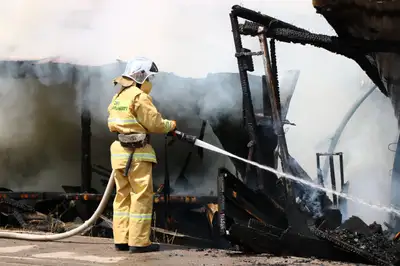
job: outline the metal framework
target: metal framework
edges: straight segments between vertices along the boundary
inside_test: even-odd
[[[346,57],[352,59],[357,62],[384,94],[387,95],[386,90],[379,76],[375,74],[376,70],[372,68],[370,63],[360,59],[369,53],[378,52],[385,52],[400,53],[400,46],[398,41],[375,41],[353,38],[343,38],[312,33],[308,31],[277,19],[243,7],[236,5],[232,7],[230,15],[241,84],[243,93],[243,113],[249,136],[252,143],[252,147],[248,154],[254,154],[254,160],[259,161],[261,157],[260,153],[259,138],[255,129],[255,121],[247,72],[254,71],[252,56],[261,55],[263,56],[265,70],[268,81],[268,90],[275,130],[279,140],[279,147],[282,167],[285,172],[290,172],[290,167],[288,167],[288,160],[289,156],[285,139],[282,128],[282,118],[280,114],[279,86],[276,63],[275,40],[283,42],[300,44],[304,45],[308,44]],[[243,47],[241,37],[243,35],[258,37],[261,47],[261,51],[257,52],[253,52]],[[263,189],[264,180],[261,173],[257,172],[258,188]],[[291,193],[290,183],[286,187],[288,195]],[[239,23],[239,19],[244,19],[244,23]],[[267,38],[271,39],[268,46]]]
[[[271,23],[273,19],[242,7],[234,6],[230,15],[233,35],[235,46],[240,78],[242,87],[243,97],[243,118],[247,126],[248,133],[252,144],[249,151],[249,159],[257,161],[261,161],[261,149],[259,145],[260,141],[259,137],[255,128],[255,120],[253,107],[251,99],[251,93],[248,80],[247,71],[254,71],[254,65],[251,56],[262,55],[264,64],[266,82],[262,88],[266,87],[266,93],[262,93],[268,95],[269,103],[264,98],[264,116],[266,113],[265,108],[270,107],[274,130],[278,138],[278,142],[282,167],[285,172],[291,172],[289,165],[290,156],[289,155],[283,127],[280,102],[279,85],[275,47],[275,38],[271,39],[269,48],[267,38]],[[261,52],[252,52],[242,46],[241,35],[258,36]],[[266,176],[257,168],[257,189],[264,190],[266,180]],[[292,195],[290,182],[285,181],[286,192],[286,196]],[[238,18],[250,19],[243,24],[239,24]]]
[[[378,87],[385,93],[385,89],[378,75],[374,75],[376,71],[371,64],[360,59],[370,52],[379,51],[400,52],[398,42],[369,41],[356,39],[344,39],[312,33],[269,16],[238,6],[233,6],[230,15],[241,84],[243,93],[243,116],[252,145],[249,151],[249,156],[254,154],[256,162],[260,160],[260,144],[255,122],[250,89],[247,72],[254,71],[252,56],[263,55],[269,104],[264,100],[264,105],[270,108],[276,134],[278,138],[282,167],[285,172],[298,171],[290,166],[289,155],[282,128],[283,124],[279,106],[279,88],[276,63],[275,40],[291,43],[308,44],[342,55],[354,60],[363,68]],[[302,216],[292,216],[296,209],[285,208],[286,217],[286,223],[295,222],[289,226],[285,224],[285,219],[276,219],[281,212],[268,197],[266,198],[242,185],[226,171],[220,170],[218,180],[219,227],[220,235],[255,252],[281,253],[282,248],[290,249],[292,243],[306,241],[302,244],[296,247],[291,251],[295,254],[300,251],[303,245],[308,246],[307,252],[312,251],[318,253],[317,257],[330,256],[337,250],[322,254],[334,246],[346,253],[349,259],[368,261],[380,265],[391,265],[390,258],[386,258],[380,254],[366,251],[331,234],[330,230],[337,228],[336,224],[330,229],[322,227],[328,226],[329,222],[316,223],[302,228],[301,224],[308,224],[308,219],[303,220]],[[342,191],[347,188],[344,182],[343,153],[330,154],[317,154],[318,179],[320,183],[324,183],[320,171],[320,156],[328,156],[330,165],[332,187],[336,190],[336,184],[333,157],[339,155],[341,182],[340,186]],[[261,48],[260,52],[253,52],[243,47],[241,39],[242,35],[258,37]],[[257,182],[258,188],[262,189],[265,181],[258,171]],[[335,222],[341,223],[341,216],[336,209],[325,209],[340,218]],[[288,197],[292,192],[291,187],[298,189],[294,184],[287,184],[286,189]],[[334,206],[340,204],[338,198],[334,196]],[[328,241],[331,245],[319,250]],[[263,202],[265,206],[257,206],[257,202]],[[244,24],[239,24],[239,19],[245,19]],[[294,202],[287,200],[288,206]],[[345,254],[335,254],[343,258]],[[268,46],[267,38],[271,39]],[[307,256],[315,256],[308,253]],[[303,193],[308,194],[306,189]]]
[[[324,180],[321,167],[320,158],[323,157],[328,157],[329,159],[329,166],[331,181],[332,190],[336,191],[337,190],[336,185],[335,164],[334,166],[334,156],[338,156],[339,158],[340,180],[340,192],[344,192],[343,191],[345,185],[344,180],[343,155],[343,152],[339,152],[337,153],[316,153],[317,170],[318,182],[321,186],[324,186]],[[340,205],[341,198],[338,198],[337,195],[333,195],[333,205],[337,207]]]
[[[219,206],[216,229],[220,235],[239,245],[255,252],[265,252],[282,255],[282,250],[296,256],[313,256],[321,258],[340,258],[352,261],[370,262],[380,265],[392,265],[391,259],[378,252],[369,252],[340,238],[329,233],[329,230],[333,230],[339,226],[322,222],[318,224],[308,225],[309,216],[296,208],[283,208],[267,195],[250,189],[226,169],[220,169],[218,175],[218,197],[169,196],[168,183],[166,191],[158,191],[154,199],[154,203],[169,202],[204,204],[217,201]],[[275,132],[278,137],[282,167],[287,172],[293,171],[288,162],[290,158],[283,130],[276,62],[275,40],[304,44],[310,44],[355,59],[354,55],[374,51],[382,51],[382,43],[360,40],[343,40],[339,38],[315,34],[276,19],[239,6],[233,6],[230,15],[241,84],[243,92],[243,114],[250,138],[249,159],[261,160],[260,139],[256,129],[256,123],[247,73],[254,70],[252,55],[263,55],[266,76],[263,77],[264,115],[268,116],[265,107],[270,109],[270,114],[273,120]],[[85,107],[81,114],[82,142],[81,193],[64,193],[0,192],[0,200],[9,201],[13,199],[58,199],[96,201],[101,200],[102,194],[90,193],[91,187],[92,170],[106,177],[110,170],[91,165],[91,122],[90,113]],[[332,186],[336,187],[333,156],[339,156],[341,180],[341,189],[344,189],[343,153],[336,154],[317,154],[317,166],[320,171],[319,156],[329,156],[331,169]],[[260,42],[261,52],[252,52],[242,46],[241,35],[257,36]],[[257,189],[264,189],[266,182],[262,172],[257,168]],[[398,51],[399,46],[385,41],[384,51]],[[286,184],[286,193],[291,195],[291,184]],[[185,165],[179,177],[184,180]],[[248,20],[243,24],[239,24],[238,18]],[[319,180],[322,185],[324,180],[319,174]],[[271,37],[270,44],[266,41]],[[374,81],[379,86],[380,81]],[[213,217],[209,220],[213,224]],[[166,178],[169,170],[166,169]],[[334,197],[334,202],[339,203]]]
[[[250,149],[255,157],[253,159],[258,160],[261,156],[260,149],[258,148],[259,140],[255,129],[256,125],[256,120],[252,103],[247,72],[255,71],[252,59],[252,55],[263,55],[267,80],[267,86],[268,94],[276,131],[278,136],[284,137],[282,133],[282,119],[280,115],[279,86],[277,74],[275,47],[275,40],[291,43],[295,43],[304,45],[309,44],[347,57],[357,61],[356,55],[372,52],[393,52],[398,53],[400,49],[399,41],[373,41],[358,39],[342,39],[337,37],[311,33],[308,31],[277,19],[243,7],[236,5],[232,7],[230,15],[241,84],[243,92],[243,114],[248,130],[251,142]],[[81,130],[82,134],[81,141],[81,193],[90,192],[91,187],[92,171],[97,171],[92,167],[91,158],[91,147],[90,143],[91,135],[91,116],[88,108],[83,108],[81,115]],[[252,52],[242,46],[241,35],[259,36],[261,51],[257,52]],[[279,142],[282,160],[284,165],[287,158],[287,145],[284,138],[280,138]],[[77,86],[78,80],[80,89],[84,94],[86,90],[85,81],[77,77],[77,73],[73,73],[74,85]],[[257,186],[262,189],[265,181],[262,177],[263,172],[257,169]],[[381,89],[383,85],[379,79],[371,78]],[[245,19],[244,24],[239,24],[238,19]],[[267,43],[267,38],[271,39],[270,44]],[[359,63],[368,74],[368,70]],[[30,194],[22,192],[21,195]],[[84,101],[83,106],[87,106]],[[263,105],[269,105],[267,102]]]

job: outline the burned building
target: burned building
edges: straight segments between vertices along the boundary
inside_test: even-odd
[[[250,165],[209,154],[204,157],[205,151],[179,142],[170,146],[167,139],[155,139],[155,146],[161,147],[159,154],[165,160],[158,166],[158,185],[155,200],[157,218],[154,232],[166,235],[172,230],[180,230],[179,239],[221,247],[237,246],[245,252],[266,252],[280,255],[285,254],[388,265],[398,262],[396,226],[395,221],[386,232],[376,223],[369,226],[355,216],[342,224],[342,214],[337,208],[343,197],[332,197],[323,190],[286,179],[273,172],[263,171]],[[290,153],[290,146],[286,141],[284,125],[293,125],[286,117],[291,96],[298,78],[298,72],[280,73],[276,45],[278,41],[312,45],[345,56],[357,62],[382,92],[388,94],[388,85],[383,80],[371,53],[396,53],[396,43],[391,41],[365,40],[364,36],[342,36],[338,29],[338,37],[316,34],[278,19],[235,5],[230,14],[239,74],[211,74],[205,79],[186,79],[162,72],[156,82],[160,110],[168,117],[177,117],[180,130],[223,148],[229,152],[274,168],[280,166],[283,171],[311,184],[324,185],[328,168],[318,169],[316,175],[308,174]],[[26,220],[33,214],[36,220],[47,220],[34,212],[49,213],[50,199],[60,225],[78,215],[83,221],[92,213],[101,195],[101,188],[108,174],[108,146],[103,144],[111,139],[104,130],[105,105],[113,90],[101,90],[123,66],[123,62],[97,67],[50,60],[6,60],[2,65],[5,80],[14,88],[19,81],[32,95],[10,91],[8,96],[21,97],[35,96],[40,104],[34,105],[24,104],[22,114],[29,118],[20,124],[14,123],[30,132],[47,129],[51,120],[59,127],[49,126],[57,131],[39,135],[41,142],[34,143],[24,134],[9,137],[9,144],[15,144],[16,149],[5,149],[4,160],[7,168],[19,172],[20,178],[6,179],[14,182],[38,173],[56,157],[66,164],[58,169],[65,175],[80,176],[81,180],[56,180],[54,186],[63,186],[64,192],[9,192],[7,186],[2,194],[2,217],[16,220],[23,226],[27,226]],[[346,154],[334,152],[336,147],[326,153],[321,153],[316,156],[328,156],[331,184],[335,190],[334,156],[339,157],[340,181],[336,189],[345,191],[343,163]],[[336,3],[314,1],[315,7],[336,27],[331,16],[339,16],[342,7]],[[254,56],[263,57],[265,76],[249,76],[254,69]],[[246,49],[241,38],[245,35],[255,37],[259,42],[261,51]],[[59,102],[47,98],[43,90],[57,90]],[[168,100],[175,97],[185,97],[189,100],[182,104]],[[27,161],[18,157],[18,148],[28,152]],[[46,119],[36,119],[30,116],[40,111],[46,114]],[[220,97],[215,106],[204,100],[209,97]],[[221,88],[221,92],[208,93],[208,86]],[[5,120],[5,131],[13,132],[12,124]],[[101,219],[107,224],[111,213],[106,213]],[[199,191],[200,184],[205,184],[206,191]],[[9,114],[16,122],[21,116]],[[164,86],[180,90],[162,90]],[[222,110],[218,109],[224,100],[226,104]],[[279,76],[289,77],[287,83]],[[223,95],[235,95],[227,100]],[[218,182],[208,178],[217,176]],[[194,225],[205,230],[194,230]],[[73,126],[66,128],[66,121]],[[108,226],[96,224],[97,228]],[[32,210],[32,202],[37,202]],[[202,223],[199,227],[194,221]],[[289,93],[283,93],[285,87]],[[172,157],[167,154],[179,154]]]

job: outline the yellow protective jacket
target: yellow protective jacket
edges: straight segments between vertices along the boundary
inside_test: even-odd
[[[167,133],[175,129],[176,125],[175,121],[163,119],[161,115],[153,104],[151,96],[139,89],[132,83],[128,86],[124,86],[124,82],[115,82],[122,84],[121,91],[114,96],[108,108],[109,117],[108,118],[108,126],[110,131],[123,134],[136,133],[142,133],[146,134],[153,133]],[[132,151],[131,149],[122,147],[119,141],[114,141],[110,148],[112,169],[120,169],[125,168],[129,157]],[[133,158],[133,162],[142,161],[157,163],[156,155],[154,150],[149,143],[145,147],[136,149]]]

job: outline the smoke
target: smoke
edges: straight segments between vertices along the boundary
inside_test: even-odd
[[[157,0],[140,1],[118,0],[87,0],[83,1],[75,0],[60,2],[41,0],[33,2],[26,0],[18,0],[11,2],[3,3],[0,13],[1,36],[0,51],[3,57],[25,59],[59,58],[59,60],[84,64],[96,65],[107,64],[118,59],[126,60],[137,55],[151,57],[158,65],[160,70],[172,72],[184,77],[205,77],[208,73],[237,72],[229,15],[232,5],[239,4],[265,12],[269,14],[317,31],[322,28],[326,28],[327,24],[321,16],[316,14],[309,0],[289,1],[243,1],[225,0],[221,1],[201,0],[188,2],[177,0],[165,2]],[[292,56],[284,53],[280,55],[281,64],[288,68],[292,68],[293,62]],[[258,74],[262,73],[262,61],[256,64]],[[251,46],[259,49],[257,40]]]
[[[370,86],[362,86],[361,83],[370,82],[368,78],[353,61],[324,51],[315,51],[313,57],[309,57],[309,62],[302,62],[311,69],[318,67],[318,73],[313,69],[312,83],[304,79],[306,69],[302,68],[302,73],[288,113],[288,118],[298,126],[290,128],[287,134],[289,149],[292,156],[296,158],[301,166],[315,179],[317,174],[315,153],[320,152],[327,152],[330,142],[346,113],[359,98],[366,93]],[[390,170],[393,166],[394,153],[388,150],[388,144],[397,141],[397,122],[389,99],[384,96],[380,91],[376,90],[366,99],[353,116],[346,127],[335,150],[344,154],[344,172],[345,182],[349,181],[349,193],[353,196],[386,205],[390,205]],[[381,223],[388,220],[387,215],[349,201],[347,211],[347,216],[358,215],[367,222],[377,221]],[[335,159],[335,169],[337,189],[340,189],[339,161]],[[330,175],[324,177],[326,186],[330,186]],[[320,165],[324,164],[323,158]]]
[[[2,152],[0,185],[16,190],[62,191],[61,185],[80,185],[80,114],[83,107],[88,108],[92,115],[92,160],[94,164],[109,166],[109,146],[114,136],[108,132],[106,124],[108,104],[115,91],[112,86],[112,79],[122,71],[124,65],[117,63],[102,67],[74,66],[43,61],[38,63],[27,64],[19,71],[15,70],[15,63],[3,62],[2,67],[4,76],[1,80],[5,87],[2,91],[2,132],[0,141]],[[164,116],[177,120],[180,130],[195,135],[199,135],[202,120],[217,121],[219,117],[229,115],[237,119],[241,118],[241,91],[237,74],[214,74],[198,79],[180,77],[170,73],[159,73],[154,83],[154,100]],[[232,162],[226,157],[205,152],[204,159],[200,159],[195,149],[185,175],[196,189],[192,192],[198,195],[209,194],[216,189],[215,177],[219,167],[225,167],[234,172]],[[169,165],[172,185],[180,173],[185,159],[192,147],[178,141],[169,150]],[[163,183],[165,162],[163,154],[164,140],[162,136],[154,136],[152,143],[158,153],[159,164],[154,169],[155,184]],[[254,90],[253,98],[256,110],[261,110],[261,77],[250,76],[250,82]],[[205,140],[221,148],[221,144],[208,124],[205,133]],[[292,83],[293,71],[283,75],[283,88]],[[100,189],[99,177],[94,175],[94,187]],[[12,78],[18,72],[22,78]]]
[[[0,11],[0,56],[6,60],[33,60],[50,58],[52,62],[67,62],[81,65],[76,73],[73,65],[44,63],[35,66],[26,79],[17,79],[15,75],[22,71],[13,65],[6,65],[2,72],[12,73],[1,78],[0,98],[1,102],[0,169],[0,185],[16,189],[61,190],[60,185],[75,185],[79,183],[80,143],[80,113],[83,101],[93,114],[92,133],[93,163],[109,166],[109,147],[112,137],[105,128],[107,106],[115,90],[112,86],[112,78],[121,73],[122,64],[113,64],[118,59],[126,60],[137,55],[151,57],[164,72],[155,81],[153,95],[159,109],[169,118],[178,120],[179,128],[195,135],[200,131],[201,119],[217,120],[220,115],[228,113],[240,118],[241,93],[237,75],[216,73],[236,73],[237,68],[228,13],[232,5],[239,4],[263,12],[312,31],[333,35],[333,31],[324,18],[316,14],[309,0],[286,1],[282,0],[256,1],[211,0],[185,1],[174,0],[168,1],[89,0],[79,1],[16,0],[2,3]],[[289,126],[287,134],[290,152],[311,177],[316,177],[315,153],[326,150],[331,136],[345,113],[360,93],[359,88],[360,79],[364,78],[358,65],[351,60],[311,47],[277,43],[279,74],[288,69],[299,69],[301,73],[287,118],[298,126]],[[336,151],[344,151],[346,179],[351,181],[350,191],[363,198],[387,199],[387,181],[393,154],[387,153],[387,144],[394,141],[397,129],[388,98],[376,92],[351,121]],[[206,163],[195,157],[188,171],[192,176],[215,178],[218,166],[225,164],[234,169],[226,158],[205,154]],[[180,164],[173,164],[185,158],[190,148],[178,144],[172,147],[172,176],[176,176],[180,169]],[[362,218],[377,219],[379,215],[354,205],[349,214],[360,214]],[[256,106],[260,107],[260,80],[253,76],[251,81]],[[246,38],[244,46],[256,52],[260,49],[257,39]],[[154,171],[158,181],[162,182],[164,165],[162,159]],[[262,61],[256,58],[254,75],[262,75]],[[208,127],[205,140],[220,144]],[[157,150],[163,147],[163,138],[157,137],[153,140]],[[202,183],[205,190],[198,193],[208,193],[210,184]],[[98,178],[94,177],[94,185],[99,186]]]
[[[48,187],[57,190],[61,189],[60,184],[70,185],[75,184],[79,175],[79,168],[71,167],[80,160],[79,155],[74,153],[79,148],[79,144],[76,140],[80,137],[78,116],[75,107],[68,104],[74,101],[74,91],[61,86],[45,87],[35,79],[29,78],[21,79],[2,78],[0,79],[2,85],[1,92],[1,108],[0,124],[1,128],[0,141],[0,186],[12,188],[24,188],[35,187],[40,190],[44,187]],[[63,179],[58,177],[62,173]]]
[[[376,89],[355,114],[345,131],[337,148],[347,154],[345,162],[345,173],[350,181],[349,192],[353,195],[362,198],[368,199],[372,202],[379,203],[389,206],[391,195],[391,170],[393,166],[394,153],[387,148],[389,144],[397,141],[397,125],[389,99],[385,97]],[[371,222],[375,221],[380,222],[386,221],[388,217],[386,217],[379,213],[359,206],[355,206],[351,204],[349,207],[349,213],[362,216],[366,221]]]

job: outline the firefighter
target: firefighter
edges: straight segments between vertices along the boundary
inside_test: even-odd
[[[150,238],[151,224],[153,205],[153,191],[152,168],[157,162],[156,155],[150,143],[150,133],[170,134],[176,129],[176,121],[164,119],[153,104],[149,94],[152,88],[151,78],[158,72],[157,66],[151,60],[141,57],[137,57],[127,63],[126,69],[122,75],[114,80],[114,85],[121,85],[120,90],[113,98],[108,108],[109,117],[108,122],[109,130],[117,135],[110,148],[112,168],[115,170],[116,194],[113,205],[113,231],[116,250],[133,253],[158,251],[160,248],[159,244],[151,243]]]

